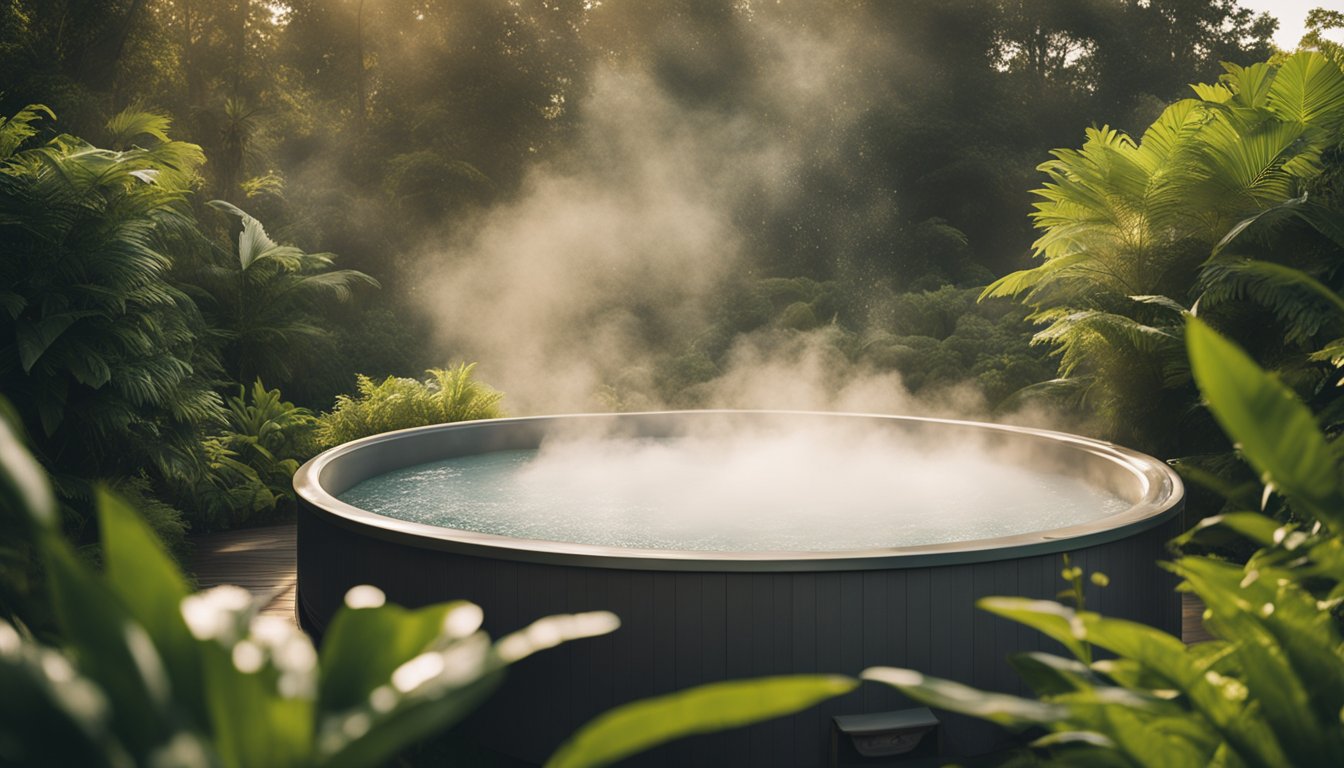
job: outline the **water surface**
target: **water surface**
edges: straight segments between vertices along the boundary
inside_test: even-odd
[[[933,450],[889,440],[819,438],[814,435],[772,435],[730,439],[602,439],[546,443],[541,450],[504,451],[438,461],[397,470],[366,480],[340,495],[341,500],[369,511],[407,521],[520,538],[616,547],[705,551],[837,551],[973,541],[1089,523],[1128,508],[1128,502],[1076,479],[1019,466],[972,450]]]

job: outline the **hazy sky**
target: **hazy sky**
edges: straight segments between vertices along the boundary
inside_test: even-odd
[[[1294,49],[1304,32],[1303,23],[1307,13],[1311,8],[1320,7],[1344,11],[1344,0],[1240,0],[1240,5],[1258,11],[1269,11],[1281,24],[1274,40],[1278,47],[1289,50]]]

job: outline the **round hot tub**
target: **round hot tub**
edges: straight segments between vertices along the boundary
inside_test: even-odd
[[[461,597],[484,607],[487,630],[498,637],[546,614],[607,609],[623,620],[617,632],[543,653],[514,666],[501,690],[474,718],[471,731],[486,748],[537,764],[582,723],[617,704],[716,680],[804,672],[856,673],[871,665],[904,666],[990,690],[1025,692],[1005,660],[1013,652],[1056,649],[1039,634],[976,609],[974,601],[989,594],[1052,598],[1060,589],[1061,552],[1088,571],[1105,572],[1112,586],[1088,593],[1089,608],[1179,633],[1180,611],[1173,578],[1154,566],[1177,529],[1184,491],[1165,463],[1101,441],[1056,432],[950,420],[851,414],[747,411],[689,411],[536,417],[437,425],[374,436],[328,450],[301,467],[294,480],[299,499],[298,612],[305,627],[319,635],[354,584],[375,584],[394,602],[411,607]],[[870,684],[806,712],[737,731],[697,737],[656,750],[639,761],[651,765],[825,765],[830,760],[832,717],[903,709],[911,704],[889,688]],[[984,723],[942,714],[945,753],[967,755],[993,749],[1001,735]]]

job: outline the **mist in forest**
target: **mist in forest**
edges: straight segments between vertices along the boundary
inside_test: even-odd
[[[766,274],[763,233],[800,203],[804,176],[863,164],[863,148],[850,141],[862,109],[888,85],[864,80],[847,59],[891,55],[852,18],[789,33],[759,19],[744,51],[699,30],[674,30],[670,40],[646,56],[601,64],[592,77],[590,90],[575,107],[580,116],[572,147],[563,162],[540,164],[529,171],[516,198],[488,210],[462,226],[447,248],[432,240],[420,253],[429,276],[417,289],[418,300],[436,319],[437,343],[480,364],[479,373],[507,393],[511,411],[531,413],[669,405],[648,396],[656,358],[706,332],[732,284]],[[787,334],[746,334],[735,340],[714,380],[696,398],[704,406],[901,411],[928,411],[933,405],[912,400],[894,372],[865,371],[827,347],[825,319],[816,330]],[[796,221],[798,240],[820,241],[825,261],[844,263],[847,232],[890,230],[897,200],[874,189],[854,206]],[[617,381],[630,384],[638,399],[613,404],[611,388]],[[695,89],[688,79],[722,77],[719,94]],[[964,411],[966,398],[945,397],[947,410]],[[733,73],[687,70],[718,65]]]
[[[284,364],[253,372],[306,408],[324,410],[355,387],[356,375],[421,377],[426,368],[477,360],[479,378],[504,391],[510,413],[707,406],[818,408],[983,415],[1057,372],[1046,348],[1032,345],[1026,307],[1012,302],[975,302],[984,285],[1032,262],[1031,189],[1042,181],[1035,169],[1053,147],[1075,146],[1089,123],[1138,132],[1194,81],[1214,81],[1224,61],[1263,61],[1274,22],[1229,2],[994,0],[817,3],[695,0],[650,4],[572,0],[279,0],[98,0],[89,4],[19,0],[0,9],[0,25],[16,42],[0,46],[3,115],[42,102],[59,117],[41,128],[106,144],[108,118],[128,108],[168,118],[172,138],[199,144],[205,159],[190,204],[202,235],[215,244],[236,240],[238,222],[205,204],[222,198],[260,220],[279,243],[336,255],[336,266],[363,271],[383,287],[305,309],[326,334],[273,356]]]

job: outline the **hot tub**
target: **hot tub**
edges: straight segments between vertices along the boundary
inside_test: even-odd
[[[304,465],[293,479],[299,499],[298,610],[303,626],[319,635],[352,585],[375,584],[394,602],[413,606],[462,597],[484,607],[487,629],[496,636],[550,613],[608,609],[622,617],[622,627],[610,636],[582,641],[524,660],[473,722],[471,730],[488,749],[538,764],[570,733],[593,716],[621,703],[715,680],[803,672],[857,673],[869,665],[905,666],[993,691],[1025,692],[1004,659],[1013,652],[1056,649],[1037,633],[975,609],[974,600],[990,594],[1053,598],[1061,588],[1061,552],[1088,571],[1105,571],[1112,585],[1090,591],[1088,607],[1179,634],[1180,610],[1173,578],[1153,565],[1178,529],[1183,493],[1179,479],[1163,462],[1111,444],[1056,432],[950,420],[852,414],[744,411],[691,411],[504,419],[431,426],[374,436],[329,450]],[[569,530],[577,509],[554,515],[557,541],[501,535],[468,515],[476,531],[430,524],[411,506],[390,517],[341,501],[366,481],[447,460],[505,457],[559,440],[676,441],[691,435],[781,431],[889,437],[935,456],[949,446],[971,446],[997,463],[1046,475],[1045,497],[1082,486],[1119,502],[1058,527],[1015,531],[990,538],[921,532],[913,545],[891,538],[900,532],[866,508],[847,515],[845,493],[804,513],[810,519],[744,527],[762,532],[763,549],[743,546],[742,533],[682,549],[657,531],[647,542],[606,521],[593,536]],[[803,713],[737,731],[691,739],[648,754],[640,764],[814,766],[829,760],[831,717],[900,709],[910,704],[890,689],[867,683],[854,693]],[[883,499],[905,482],[932,518],[944,516],[927,489],[945,487],[949,499],[980,487],[997,506],[994,466],[952,459],[948,472],[887,482]],[[943,740],[949,754],[974,754],[994,748],[1002,735],[979,721],[945,715]],[[823,513],[840,535],[834,547],[789,532]],[[1047,519],[1003,496],[1001,517],[1023,516],[1032,527]],[[625,472],[618,460],[598,460],[591,471]],[[817,451],[835,450],[829,442],[817,441]]]

